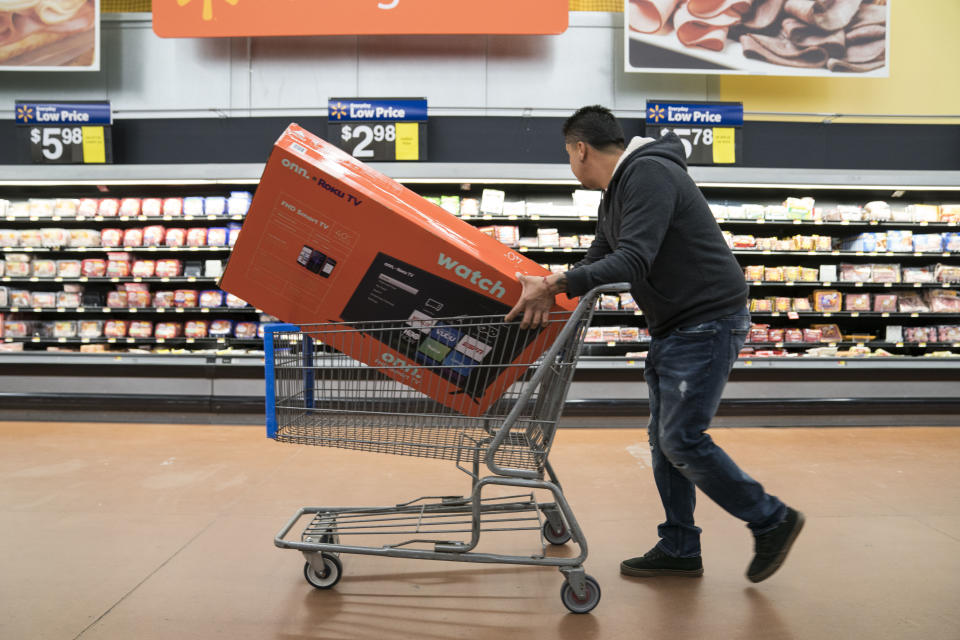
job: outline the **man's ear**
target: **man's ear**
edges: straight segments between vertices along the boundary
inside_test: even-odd
[[[585,160],[588,153],[588,145],[583,141],[577,141],[577,150],[578,158],[582,164]]]

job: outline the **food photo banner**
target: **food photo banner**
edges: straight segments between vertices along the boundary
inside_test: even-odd
[[[0,71],[99,71],[100,16],[100,0],[0,0]]]
[[[633,72],[841,77],[889,77],[890,0],[625,0],[625,69]]]

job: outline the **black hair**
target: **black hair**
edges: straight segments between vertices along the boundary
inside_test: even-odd
[[[567,143],[584,142],[599,150],[606,151],[612,146],[622,150],[625,145],[625,138],[621,127],[616,118],[610,110],[600,105],[593,105],[580,108],[566,120],[563,126],[563,134]]]

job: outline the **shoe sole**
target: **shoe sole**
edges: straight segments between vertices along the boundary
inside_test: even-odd
[[[676,570],[662,569],[654,570],[634,569],[621,563],[620,570],[620,574],[633,577],[650,577],[671,576],[694,577],[701,577],[703,574],[703,568],[692,570]]]
[[[756,583],[760,582],[768,578],[776,572],[783,564],[794,542],[803,528],[805,523],[805,517],[799,510],[797,513],[798,518],[796,525],[786,541],[783,551],[778,555],[774,563],[769,566],[766,570],[756,574],[747,576],[750,581]]]

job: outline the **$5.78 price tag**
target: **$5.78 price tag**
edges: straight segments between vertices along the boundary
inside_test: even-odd
[[[30,149],[31,160],[35,163],[104,163],[112,160],[108,145],[109,133],[109,126],[68,126],[64,127],[50,126],[38,126],[25,129]]]
[[[730,127],[661,127],[660,132],[661,137],[672,131],[679,137],[684,149],[686,157],[688,163],[698,165],[733,164],[737,162],[739,142],[736,128]]]

